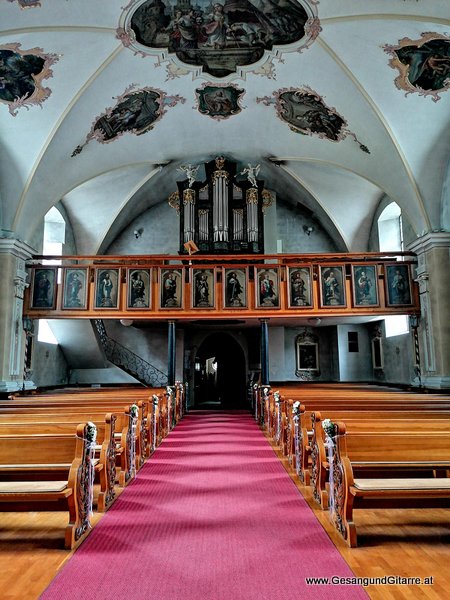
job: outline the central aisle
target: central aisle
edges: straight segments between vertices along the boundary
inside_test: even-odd
[[[362,588],[355,586],[307,586],[304,577],[353,577],[352,573],[310,510],[250,414],[241,412],[194,412],[187,415],[170,434],[63,569],[41,598],[48,600],[59,599],[166,600],[289,600],[324,598],[345,599],[368,598]]]

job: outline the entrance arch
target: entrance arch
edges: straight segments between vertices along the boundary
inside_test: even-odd
[[[195,408],[222,409],[243,409],[248,408],[246,382],[246,364],[244,350],[231,334],[221,332],[216,332],[207,336],[199,347],[195,359],[194,394]]]

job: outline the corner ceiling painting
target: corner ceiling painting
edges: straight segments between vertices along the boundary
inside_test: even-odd
[[[12,116],[17,116],[17,110],[21,107],[29,108],[29,105],[41,104],[51,95],[51,90],[42,86],[42,80],[52,77],[51,65],[59,60],[56,54],[45,54],[40,47],[22,51],[20,42],[0,46],[0,102],[6,103],[9,107],[9,111]]]
[[[166,113],[165,106],[174,107],[178,102],[184,103],[185,99],[179,96],[166,96],[165,92],[147,87],[140,89],[134,89],[136,85],[130,85],[121,96],[117,97],[116,105],[107,109],[104,113],[95,120],[84,144],[78,146],[72,153],[72,157],[80,154],[89,141],[94,139],[101,143],[109,143],[125,133],[129,132],[141,135],[153,129],[154,124]]]
[[[397,88],[407,91],[405,95],[416,92],[420,95],[430,95],[436,103],[440,98],[439,93],[447,90],[450,86],[450,36],[429,32],[422,34],[421,38],[417,40],[406,38],[401,39],[397,45],[385,45],[384,50],[393,57],[389,62],[391,68],[398,69],[399,74],[395,81]]]
[[[281,46],[284,52],[287,46],[295,44],[295,50],[309,46],[320,31],[319,22],[307,0],[282,0],[279,4],[269,0],[226,0],[214,3],[209,0],[197,0],[194,6],[189,0],[181,0],[174,6],[170,0],[135,0],[126,7],[126,13],[118,30],[118,36],[125,45],[143,54],[149,54],[165,50],[184,64],[201,68],[203,72],[217,78],[223,78],[238,72],[240,67],[255,64],[263,58],[266,52]]]
[[[285,88],[273,92],[273,97],[268,96],[257,98],[257,102],[267,106],[274,105],[279,118],[287,123],[292,131],[305,135],[316,136],[322,139],[326,139],[336,142],[341,141],[348,136],[352,137],[363,152],[370,154],[369,149],[357,139],[356,135],[347,128],[347,122],[335,109],[326,105],[323,98],[316,92],[307,86],[301,88]]]

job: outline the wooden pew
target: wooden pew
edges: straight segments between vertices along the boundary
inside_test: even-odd
[[[450,434],[450,414],[444,419],[428,418],[429,414],[424,418],[419,414],[412,418],[408,411],[393,416],[391,412],[380,412],[372,414],[370,420],[365,413],[350,412],[338,414],[338,418],[345,418],[346,429],[347,433],[369,434],[400,433],[408,432],[412,434],[423,433],[443,433]],[[328,489],[329,458],[327,448],[329,441],[324,430],[329,419],[324,420],[319,412],[312,414],[313,437],[310,445],[311,467],[311,483],[314,497],[324,510],[328,508]],[[358,475],[360,471],[365,472],[369,468],[364,464],[354,464]]]
[[[85,420],[96,422],[104,422],[106,414],[105,410],[97,407],[92,408],[88,406],[43,406],[45,407],[30,408],[4,409],[0,410],[0,422],[10,422],[23,423],[39,421],[53,422],[58,421],[74,421],[79,422]],[[138,460],[136,456],[136,440],[135,423],[137,419],[131,406],[122,407],[122,411],[116,413],[115,437],[119,450],[116,446],[117,465],[119,469],[118,477],[120,486],[125,486],[132,480],[136,473]]]
[[[0,506],[3,511],[24,511],[40,509],[45,510],[64,510],[69,512],[69,520],[65,534],[65,547],[72,549],[78,546],[88,534],[91,528],[90,516],[91,516],[93,489],[93,447],[95,443],[95,427],[86,422],[78,425],[76,435],[4,436],[0,437],[0,474],[8,473],[8,480],[0,481]],[[54,481],[54,473],[61,471],[63,463],[66,468],[65,478]],[[29,474],[40,470],[40,481],[28,480]]]
[[[91,420],[97,429],[95,456],[98,461],[94,468],[98,478],[100,489],[96,500],[98,512],[103,512],[109,508],[114,501],[116,496],[115,488],[116,474],[116,453],[115,430],[116,416],[110,413],[105,416],[104,420]],[[75,435],[81,414],[70,421],[58,421],[6,422],[0,421],[0,438],[6,436],[67,435]]]
[[[353,508],[406,507],[424,508],[431,506],[450,507],[450,477],[424,478],[400,478],[396,476],[395,468],[426,467],[436,469],[450,469],[450,435],[446,433],[347,433],[344,422],[333,424],[335,436],[332,448],[333,476],[330,480],[330,493],[331,499],[330,516],[333,523],[351,548],[357,546],[357,532],[353,517]],[[390,477],[371,479],[364,477],[354,477],[354,463],[370,465],[374,468],[389,466],[392,470]]]

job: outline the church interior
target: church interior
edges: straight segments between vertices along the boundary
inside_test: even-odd
[[[166,600],[249,600],[271,596],[321,598],[337,592],[339,598],[445,598],[450,581],[444,567],[450,556],[450,277],[450,5],[446,0],[128,0],[2,0],[0,7],[0,557],[7,566],[0,579],[4,600],[101,597]]]

